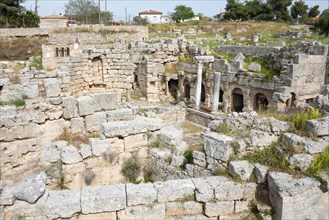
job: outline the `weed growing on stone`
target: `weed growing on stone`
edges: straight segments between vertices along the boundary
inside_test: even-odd
[[[86,184],[89,185],[91,184],[95,177],[95,173],[93,172],[92,168],[87,168],[85,171],[84,175],[84,179]]]
[[[296,131],[306,131],[306,121],[312,119],[316,119],[320,117],[321,115],[318,109],[314,108],[303,111],[301,111],[296,113],[292,118],[292,128]]]
[[[0,106],[7,105],[13,105],[17,107],[24,106],[25,106],[26,103],[24,99],[13,99],[15,100],[4,101],[0,101]]]
[[[88,134],[90,135],[84,134],[74,134],[68,129],[64,129],[64,131],[54,140],[59,141],[65,141],[69,142],[67,143],[76,147],[80,147],[81,144],[89,144],[89,138],[96,138],[100,136],[100,134],[96,133]]]
[[[16,73],[11,75],[10,74],[9,79],[12,84],[20,84],[21,83],[20,76],[19,78],[18,74],[17,75]]]
[[[53,180],[55,185],[54,189],[59,189],[57,190],[65,189],[67,188],[64,183],[65,181],[65,175],[63,171],[62,164],[62,163],[59,159],[58,161],[49,165],[45,167],[45,173]]]
[[[189,150],[188,150],[184,152],[183,155],[185,157],[187,164],[193,164],[193,151]]]
[[[156,176],[160,169],[159,168],[157,165],[156,161],[149,159],[146,163],[143,169],[144,178],[144,182],[154,182],[156,180]]]
[[[223,123],[219,124],[217,128],[217,132],[220,133],[227,135],[230,135],[228,136],[232,135],[232,132],[228,125],[226,123]]]
[[[115,152],[109,149],[105,151],[102,155],[103,158],[106,163],[114,164],[113,163],[116,157],[117,156]]]
[[[126,160],[123,164],[122,169],[122,173],[129,182],[136,182],[137,178],[139,175],[142,169],[142,164],[137,154],[134,154],[133,156]]]
[[[34,59],[31,64],[31,67],[35,67],[37,71],[38,70],[42,70],[43,69],[42,60],[42,59],[39,55],[38,57],[34,57]]]
[[[180,56],[179,58],[180,62],[186,63],[193,64],[193,58],[188,56]]]
[[[175,200],[175,202],[181,202],[182,203],[190,201],[194,201],[195,200],[194,195],[195,194],[188,194],[190,195],[185,195],[181,198]]]
[[[328,145],[325,150],[321,153],[315,156],[309,168],[306,172],[306,176],[307,175],[319,178],[320,174],[320,172],[325,171],[329,171],[329,145]]]

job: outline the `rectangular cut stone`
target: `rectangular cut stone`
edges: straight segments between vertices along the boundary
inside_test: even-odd
[[[116,212],[110,212],[108,213],[103,213],[91,214],[83,215],[79,215],[77,219],[80,220],[97,220],[95,219],[100,220],[117,220],[117,216]]]
[[[328,136],[329,134],[329,117],[324,118],[310,120],[307,120],[306,125],[307,130],[311,132],[313,135],[318,136]]]
[[[116,109],[118,110],[114,110],[106,112],[108,122],[115,121],[128,120],[132,120],[133,118],[133,110],[131,109]]]
[[[94,114],[95,110],[94,111],[95,106],[92,98],[88,96],[81,96],[76,100],[78,101],[79,113],[80,116],[84,116]]]
[[[184,203],[178,202],[172,202],[166,203],[166,216],[177,216],[182,215],[184,216],[189,215],[193,215],[202,214],[203,212],[203,205],[204,204],[193,201],[190,201],[186,202],[182,202]]]
[[[80,202],[80,191],[66,190],[59,190],[57,191],[49,191],[49,195],[46,202],[45,207],[45,213],[47,217],[51,219],[62,218],[69,218],[73,216],[73,214],[77,213],[81,211]]]
[[[155,220],[160,220],[165,219],[165,204],[155,204],[157,205],[141,206],[129,207],[122,211],[118,212],[118,219],[123,220],[130,220],[134,219],[139,220],[144,219]]]
[[[215,198],[220,201],[221,201],[242,200],[240,199],[249,200],[255,198],[256,186],[258,186],[254,183],[240,184],[235,183],[231,181],[225,181],[227,182],[223,182],[216,187],[215,190]]]
[[[157,193],[152,183],[146,183],[144,184],[137,184],[139,185],[133,184],[126,184],[127,198],[127,205],[130,206],[143,205],[147,205],[153,202],[157,199]]]
[[[98,112],[92,115],[89,115],[85,117],[86,130],[89,132],[97,132],[101,130],[101,124],[106,122],[106,113],[102,112]]]
[[[73,117],[78,117],[78,108],[77,104],[78,104],[76,99],[72,97],[64,97],[63,100],[63,117],[66,119],[75,118]]]
[[[198,62],[214,62],[214,56],[195,56],[194,59]]]
[[[183,179],[179,180],[170,180],[166,182],[158,182],[154,183],[154,185],[157,191],[158,195],[158,202],[165,202],[176,201],[181,199],[192,198],[194,199],[195,195],[194,194],[195,187],[191,179]]]
[[[216,216],[233,214],[234,212],[234,201],[218,201],[214,203],[208,203],[210,202],[205,203],[205,215],[212,217]]]
[[[192,180],[195,186],[196,201],[201,202],[205,202],[213,200],[215,195],[214,192],[216,187],[220,185],[223,182],[225,182],[229,180],[225,177],[217,176],[213,176],[211,177],[202,178],[198,178],[192,179]]]
[[[55,97],[59,96],[61,91],[60,86],[60,81],[54,78],[47,78],[43,80],[46,94],[47,97]]]
[[[93,100],[94,104],[94,107],[95,111],[100,111],[116,109],[118,107],[118,103],[120,99],[121,101],[121,94],[119,93],[101,93],[99,94],[94,94],[91,96]]]
[[[96,213],[107,212],[118,211],[126,208],[126,201],[125,184],[118,184],[120,185],[100,186],[88,186],[83,188],[81,194],[81,206],[83,214]]]
[[[228,161],[233,152],[233,150],[230,144],[233,140],[233,138],[225,135],[221,135],[217,133],[213,132],[209,132],[211,133],[206,133],[204,136],[204,147],[206,154],[207,158],[209,156],[216,159],[226,162]]]
[[[148,144],[147,139],[147,137],[145,133],[144,134],[140,134],[128,136],[124,138],[125,150],[129,152],[134,151],[138,148],[139,148]]]
[[[70,121],[71,127],[71,131],[73,134],[80,133],[84,132],[85,130],[84,119],[82,118],[72,118]]]

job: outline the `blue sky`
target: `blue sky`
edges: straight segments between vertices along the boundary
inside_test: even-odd
[[[215,15],[224,10],[226,4],[226,0],[187,0],[183,1],[177,0],[107,0],[107,9],[113,12],[114,16],[114,19],[125,20],[125,9],[126,7],[128,16],[130,15],[131,19],[135,16],[137,16],[139,12],[149,9],[156,10],[162,12],[165,16],[169,12],[173,12],[176,5],[184,5],[192,7],[194,13],[201,13],[207,16],[211,17]],[[56,14],[56,15],[63,14],[65,10],[65,6],[70,0],[38,0],[39,9],[39,15],[44,16]],[[306,4],[310,6],[319,5],[321,10],[329,8],[329,0],[305,0]],[[24,6],[29,10],[31,9],[34,10],[35,4],[35,0],[25,0]],[[105,8],[105,0],[101,0],[101,9],[104,10]],[[98,0],[93,1],[98,4]]]

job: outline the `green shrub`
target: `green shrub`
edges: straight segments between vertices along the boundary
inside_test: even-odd
[[[318,177],[321,171],[329,171],[329,145],[323,152],[316,156],[314,158],[307,172],[307,174],[311,176],[315,176]]]
[[[301,131],[306,131],[306,121],[312,119],[316,119],[320,117],[321,115],[318,109],[314,108],[310,109],[306,110],[308,111],[301,111],[296,113],[292,118],[292,126],[294,130]]]
[[[64,185],[65,179],[65,175],[63,171],[62,164],[62,163],[59,159],[58,161],[49,165],[45,167],[45,173],[51,178],[52,178],[55,184],[55,189],[59,189],[59,190],[68,188]]]
[[[144,177],[144,182],[153,182],[157,180],[157,174],[160,170],[155,160],[149,159],[143,169]]]
[[[24,106],[25,106],[26,103],[24,99],[16,99],[14,100],[4,101],[0,101],[0,106],[5,105],[13,105],[17,107]]]
[[[134,155],[124,162],[122,168],[122,172],[126,179],[130,182],[136,182],[137,178],[139,175],[140,174],[142,165],[140,160],[137,154],[134,154]]]
[[[39,57],[34,57],[34,59],[31,64],[31,67],[35,67],[37,71],[38,70],[42,70],[43,68],[42,61],[42,57],[38,56]]]
[[[217,130],[218,133],[222,133],[226,135],[232,135],[232,132],[228,125],[226,123],[222,123],[218,125]]]
[[[186,150],[183,155],[185,158],[187,162],[187,164],[192,164],[193,162],[193,151],[189,150]]]

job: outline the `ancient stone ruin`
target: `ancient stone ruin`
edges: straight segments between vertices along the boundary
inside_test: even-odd
[[[143,29],[133,30],[137,40],[125,39],[130,30],[122,31],[117,40],[108,35],[94,33],[90,36],[81,34],[75,35],[71,33],[47,34],[48,43],[43,46],[42,70],[38,70],[31,65],[35,58],[31,57],[29,61],[0,61],[0,163],[1,167],[0,196],[0,219],[250,219],[254,217],[261,219],[328,219],[329,213],[329,171],[317,172],[315,178],[307,173],[321,155],[329,154],[329,83],[328,47],[312,43],[303,43],[283,48],[240,46],[217,46],[214,53],[206,47],[200,47],[184,38],[146,41],[148,32]],[[318,108],[322,116],[305,122],[305,133],[295,133],[294,123],[260,115],[262,111],[273,109],[283,112],[302,107],[310,110]],[[267,149],[275,156],[266,153],[268,160],[280,160],[279,169],[273,169],[272,165],[263,164],[247,156]],[[16,37],[11,29],[1,36]],[[223,56],[223,52],[235,57],[230,61]],[[273,71],[274,75],[264,75],[265,71]],[[104,39],[112,41],[104,45]],[[265,66],[259,60],[267,61]]]

